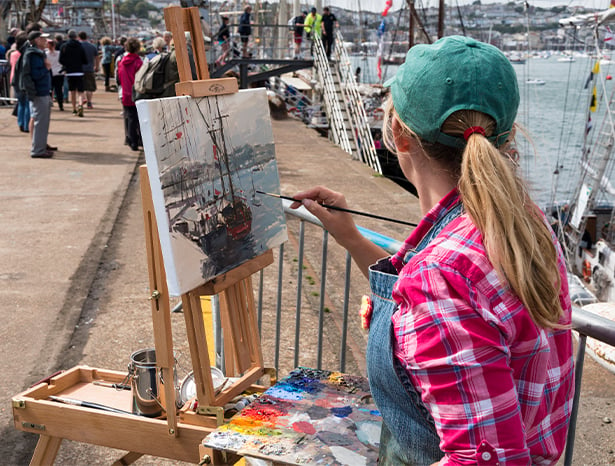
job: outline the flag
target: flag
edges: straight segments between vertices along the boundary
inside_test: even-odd
[[[615,0],[611,0],[609,8],[614,8],[615,6]]]
[[[377,31],[377,35],[379,39],[378,45],[377,56],[377,74],[379,81],[382,80],[382,61],[384,50],[384,36],[386,29],[386,21],[383,17]]]
[[[606,30],[605,35],[603,40],[606,42],[614,42],[613,39],[614,35],[610,28],[607,25],[605,28]]]
[[[595,84],[592,91],[592,95],[589,109],[590,109],[591,112],[595,112],[597,108],[597,90]]]
[[[382,13],[382,16],[385,17],[387,16],[389,10],[393,5],[393,1],[391,0],[386,0],[385,5],[385,7]],[[612,0],[612,2],[615,2],[615,0]]]

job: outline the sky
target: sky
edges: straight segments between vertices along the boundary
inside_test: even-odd
[[[584,6],[590,8],[608,8],[609,4],[609,0],[529,0],[529,5],[545,8],[549,8],[555,6]],[[360,9],[367,11],[381,11],[384,9],[386,0],[322,0],[323,5],[328,4],[334,7],[336,6],[356,10]],[[461,5],[473,3],[474,0],[445,0],[446,5],[455,8],[457,4]],[[439,2],[436,0],[415,0],[415,5],[419,6],[421,2],[424,7],[437,6]],[[393,0],[393,10],[400,9],[406,0]],[[508,3],[510,0],[503,1],[491,0],[482,0],[482,4],[495,3]],[[524,2],[514,1],[520,5]]]

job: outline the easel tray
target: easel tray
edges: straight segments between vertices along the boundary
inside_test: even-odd
[[[149,418],[131,414],[132,395],[130,390],[118,390],[101,384],[121,384],[127,373],[81,366],[77,366],[42,382],[15,396],[12,401],[14,422],[16,429],[42,435],[32,460],[32,464],[52,464],[62,439],[66,439],[139,453],[196,463],[200,460],[198,447],[204,437],[217,426],[215,417],[199,416],[193,413],[185,416],[180,413],[179,421],[175,430],[169,428],[166,420]],[[125,414],[83,406],[77,406],[54,401],[49,396],[75,399],[102,405],[128,412]]]

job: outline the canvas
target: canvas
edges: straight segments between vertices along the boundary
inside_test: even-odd
[[[169,291],[172,296],[180,295],[287,241],[285,218],[281,200],[261,195],[256,191],[279,192],[279,180],[267,98],[265,89],[253,89],[227,95],[195,98],[185,96],[137,101],[137,108]]]

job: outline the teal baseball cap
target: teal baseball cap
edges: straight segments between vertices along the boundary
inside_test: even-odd
[[[430,45],[424,44],[416,45],[408,51],[405,61],[399,68],[394,77],[383,84],[390,88],[394,107],[402,121],[422,139],[428,142],[438,142],[447,146],[462,148],[467,143],[462,136],[456,137],[441,132],[442,123],[453,113],[460,110],[473,110],[482,112],[492,117],[496,123],[494,135],[488,139],[498,147],[506,141],[513,126],[519,104],[519,92],[516,74],[510,62],[499,49],[491,45],[464,36],[447,36]]]

